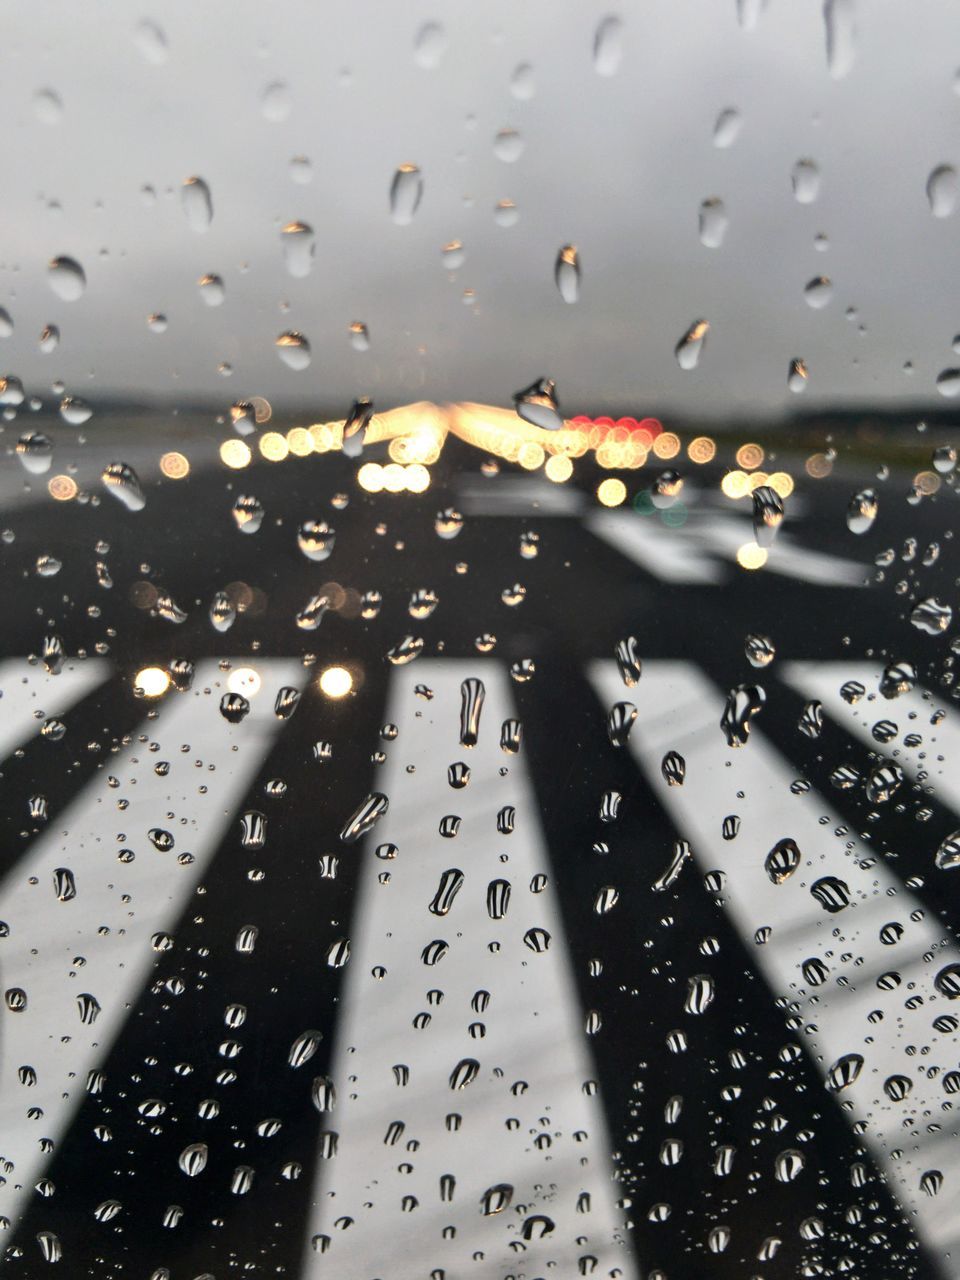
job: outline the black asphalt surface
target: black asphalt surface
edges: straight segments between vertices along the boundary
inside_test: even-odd
[[[468,514],[459,537],[445,542],[434,531],[435,512],[459,504],[463,479],[479,484],[480,455],[451,440],[424,496],[362,493],[353,464],[335,455],[257,464],[241,474],[218,468],[147,487],[145,510],[130,513],[104,492],[98,505],[44,501],[13,511],[2,548],[5,658],[40,652],[46,634],[59,633],[68,654],[105,652],[118,674],[70,712],[62,742],[37,738],[0,767],[0,847],[4,871],[30,863],[29,796],[47,795],[51,823],[147,714],[131,689],[137,669],[182,658],[312,655],[317,668],[345,664],[356,674],[356,694],[332,704],[313,685],[263,764],[243,806],[269,810],[272,843],[284,852],[263,883],[249,881],[235,823],[187,911],[107,1058],[104,1091],[87,1096],[46,1170],[56,1192],[31,1197],[24,1219],[8,1228],[3,1274],[30,1278],[51,1273],[35,1239],[44,1230],[61,1239],[60,1275],[104,1280],[210,1276],[300,1276],[320,1121],[306,1088],[289,1088],[283,1069],[290,1044],[306,1025],[324,1032],[313,1074],[329,1069],[344,971],[323,963],[331,940],[350,931],[359,860],[344,858],[336,881],[317,880],[316,850],[332,849],[356,798],[375,786],[390,669],[385,654],[407,634],[423,636],[425,656],[477,657],[476,636],[496,635],[493,657],[507,664],[531,658],[536,674],[513,686],[582,1006],[602,1011],[603,1027],[590,1043],[614,1150],[623,1213],[644,1278],[658,1268],[671,1280],[838,1275],[933,1278],[938,1271],[805,1053],[784,1063],[779,1050],[805,1038],[754,968],[752,939],[739,936],[717,894],[694,877],[657,896],[636,849],[654,842],[662,868],[678,835],[645,779],[606,736],[606,715],[583,674],[590,659],[611,657],[623,636],[636,635],[642,657],[689,660],[724,688],[761,681],[768,695],[758,723],[796,768],[902,877],[923,876],[917,895],[949,934],[960,935],[960,899],[947,873],[932,873],[931,851],[960,821],[939,799],[910,788],[876,820],[862,790],[836,791],[828,776],[843,762],[864,770],[870,752],[828,719],[816,742],[796,732],[803,699],[777,677],[779,659],[913,661],[922,684],[949,700],[949,636],[930,638],[908,622],[917,599],[955,594],[954,490],[909,505],[904,471],[883,482],[839,446],[838,477],[815,481],[794,469],[805,513],[783,525],[804,546],[868,563],[889,546],[898,556],[868,591],[826,587],[732,567],[723,586],[684,586],[659,580],[590,534],[577,516]],[[676,1021],[676,986],[694,971],[715,974],[718,993],[686,1055],[670,1055],[663,1046]],[[198,1100],[216,1096],[221,1104],[207,1178],[185,1179],[176,1158],[194,1134]],[[247,1005],[242,1068],[229,1089],[215,1085],[226,1001]],[[767,1123],[775,1110],[790,1132],[812,1130],[804,1177],[783,1185],[770,1172],[784,1141]],[[251,586],[257,604],[222,635],[207,620],[213,593],[237,582]],[[851,492],[872,481],[880,494],[880,517],[865,537],[849,534],[844,515]],[[296,548],[296,527],[304,519],[327,520],[337,531],[332,557],[312,564]],[[683,1094],[684,1163],[668,1169],[659,1162],[667,1100]],[[308,634],[294,620],[309,598],[331,581],[343,587],[345,603]],[[252,965],[239,965],[234,946],[236,920],[278,920]],[[132,601],[144,582],[171,596],[190,616],[177,627]],[[230,510],[238,494],[256,494],[268,513],[257,535],[238,533]],[[747,664],[743,639],[752,632],[772,637],[779,657],[762,673]],[[411,593],[427,586],[441,598],[433,617],[417,622],[406,611]],[[621,821],[601,827],[599,795],[613,787],[624,795]],[[230,1171],[240,1161],[256,1168],[256,1184],[245,1198],[230,1194]],[[619,884],[622,904],[612,917],[590,911],[598,887]],[[741,1151],[729,1178],[712,1177],[713,1149],[724,1142]],[[731,1226],[734,1242],[725,1253],[708,1253],[703,1242],[718,1222]],[[144,1120],[135,1105],[148,1092],[169,1103],[161,1121]],[[359,596],[375,588],[384,599],[376,618],[360,617]],[[284,1123],[269,1143],[255,1135],[255,1122],[269,1114]],[[56,577],[37,577],[33,565],[45,553],[64,562]],[[93,1210],[110,1197],[123,1202],[122,1214],[98,1223]],[[319,768],[310,750],[319,736],[333,743],[333,759]],[[280,776],[289,784],[283,800],[264,800],[264,781]],[[519,581],[528,593],[519,608],[505,605],[500,592]],[[538,557],[520,558],[520,533],[540,534]],[[659,1200],[674,1206],[667,1223],[650,1223],[646,1209]],[[804,1240],[798,1224],[814,1216],[824,1222],[823,1238]],[[720,463],[696,470],[703,490],[719,484]],[[783,1239],[775,1258],[757,1261],[757,1250],[770,1235]],[[656,471],[623,473],[632,497]],[[582,469],[589,510],[601,474]],[[176,1230],[162,1225],[169,1204],[184,1209]],[[919,553],[936,540],[941,558],[924,568]],[[98,586],[96,562],[108,564],[113,588]],[[743,1091],[734,1106],[719,1098],[733,1080]],[[907,538],[920,548],[909,564],[899,557]],[[697,951],[705,936],[719,941],[714,957]],[[850,1169],[862,1161],[870,1174],[856,1187]],[[279,1173],[292,1160],[304,1169],[295,1181]],[[163,985],[175,977],[185,985],[177,999]],[[745,1068],[732,1072],[730,1051],[744,1054]],[[100,1124],[114,1133],[108,1144],[94,1138]],[[482,1262],[462,1275],[493,1276]],[[380,1280],[390,1280],[389,1239]],[[512,468],[481,482],[495,488]]]

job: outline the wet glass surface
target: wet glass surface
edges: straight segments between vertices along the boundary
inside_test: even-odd
[[[412,12],[401,6],[175,6],[154,13],[11,10],[2,58],[8,180],[0,300],[0,546],[5,617],[0,658],[0,1274],[216,1280],[235,1274],[360,1280],[857,1276],[942,1280],[960,1274],[958,1228],[960,717],[956,705],[956,424],[957,17],[952,5],[832,0],[800,10],[779,0],[661,3],[619,10],[535,2]]]

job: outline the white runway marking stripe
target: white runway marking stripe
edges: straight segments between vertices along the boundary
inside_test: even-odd
[[[599,511],[589,514],[584,523],[589,531],[652,575],[664,581],[688,585],[713,585],[724,581],[728,575],[721,565],[704,553],[702,548],[683,536],[679,530],[665,527],[654,517],[640,515],[632,511]]]
[[[867,1120],[864,1142],[945,1276],[956,1276],[956,1267],[943,1260],[950,1249],[960,1257],[960,1154],[957,1112],[945,1107],[944,1072],[957,1066],[957,1034],[932,1029],[933,1018],[956,1011],[954,1003],[937,992],[932,979],[944,965],[960,961],[960,949],[870,850],[845,833],[840,819],[820,795],[791,795],[792,767],[766,740],[755,722],[745,748],[729,749],[719,726],[725,695],[690,663],[647,661],[637,690],[625,690],[613,661],[592,663],[589,677],[604,706],[632,697],[641,709],[628,746],[681,835],[690,840],[699,873],[717,869],[725,873],[724,901],[755,965],[774,994],[796,1000],[809,1035],[800,1037],[821,1074],[844,1054],[860,1053],[865,1061],[860,1077],[839,1096],[854,1102],[847,1121]],[[764,858],[776,843],[787,836],[796,841],[803,857],[798,871],[776,886],[764,871]],[[812,882],[832,874],[848,884],[852,904],[837,914],[827,913],[809,892]],[[668,787],[661,774],[661,758],[671,749],[685,756],[687,771],[684,785]],[[822,986],[812,987],[804,979],[800,966],[810,957],[822,958],[830,972]],[[907,1099],[893,1102],[884,1090],[884,1081],[894,1075],[907,1076],[913,1087]],[[945,1178],[939,1196],[927,1196],[919,1187],[923,1173],[939,1169]],[[742,817],[739,835],[729,842],[721,837],[722,818],[734,812]],[[885,923],[901,923],[904,935],[894,946],[883,945],[878,934]],[[878,989],[877,976],[894,970],[901,976],[899,988]],[[772,929],[766,945],[754,945],[755,931],[765,925]],[[906,1001],[918,995],[923,1004],[905,1008]],[[921,1059],[910,1046],[929,1046]],[[873,1010],[882,1012],[882,1021],[867,1021]],[[663,868],[649,868],[651,884]]]
[[[192,693],[168,692],[157,720],[144,723],[142,731],[161,748],[155,753],[135,738],[30,847],[0,885],[0,918],[9,924],[9,936],[0,940],[0,984],[5,993],[19,987],[26,995],[26,1008],[18,1013],[3,1005],[0,1032],[0,1137],[3,1157],[14,1165],[0,1187],[0,1214],[15,1222],[46,1163],[37,1140],[46,1136],[59,1144],[83,1098],[89,1070],[101,1067],[147,981],[155,958],[151,936],[174,929],[229,824],[239,820],[238,805],[283,724],[273,713],[274,696],[281,685],[302,685],[305,670],[297,660],[256,662],[263,684],[244,721],[231,726],[218,712],[227,677],[212,660],[198,664]],[[176,845],[161,853],[147,834],[156,827],[170,831]],[[63,883],[62,868],[73,874],[76,896],[60,901],[55,886]],[[101,1007],[93,1023],[80,1020],[84,996],[93,996]],[[17,1077],[22,1065],[36,1070],[36,1085],[26,1088]],[[134,852],[135,860],[122,864],[116,856],[124,846]],[[168,760],[169,773],[161,778],[154,766]],[[26,1117],[30,1107],[43,1108],[39,1121]],[[178,854],[191,852],[194,862],[178,865]],[[120,780],[116,790],[109,785],[108,773]],[[118,800],[130,802],[121,812]]]
[[[25,658],[13,658],[0,662],[0,761],[39,733],[45,719],[63,717],[74,706],[108,678],[111,668],[110,663],[102,659],[66,660],[59,675],[51,675],[41,663],[31,663]]]
[[[592,512],[583,520],[587,529],[646,571],[663,581],[694,585],[708,585],[726,581],[730,575],[723,562],[735,565],[739,548],[754,542],[751,522],[730,511],[693,508],[685,524],[675,527],[664,526],[655,514],[643,514],[627,509]],[[867,586],[869,566],[806,548],[786,531],[781,531],[768,551],[767,559],[759,572],[769,572],[814,585],[857,587]]]
[[[877,693],[883,668],[859,662],[814,663],[808,662],[789,662],[782,665],[781,678],[806,698],[819,700],[830,718],[876,752],[895,759],[909,777],[915,778],[922,772],[938,799],[960,816],[960,713],[948,698],[942,701],[919,687],[889,700]],[[892,720],[899,731],[890,743],[882,743],[873,736],[872,727],[880,720]],[[842,697],[840,689],[851,680],[861,683],[867,692],[852,706]],[[923,741],[915,748],[904,748],[903,739],[907,733],[917,733]],[[931,717],[936,709],[945,712],[939,724],[931,726]]]
[[[514,756],[500,748],[501,723],[515,714],[506,673],[491,661],[422,660],[392,673],[387,719],[400,727],[377,784],[391,805],[364,845],[345,847],[342,856],[363,860],[333,1073],[338,1099],[325,1127],[339,1135],[338,1155],[319,1162],[310,1235],[330,1236],[328,1257],[307,1249],[303,1276],[337,1275],[345,1280],[420,1280],[438,1268],[451,1276],[467,1275],[474,1250],[484,1251],[483,1275],[513,1273],[520,1264],[509,1245],[520,1240],[524,1222],[541,1214],[557,1223],[552,1235],[527,1241],[522,1271],[540,1276],[550,1261],[559,1276],[578,1275],[578,1258],[595,1256],[599,1276],[618,1266],[623,1280],[636,1280],[637,1268],[625,1244],[600,1096],[585,1096],[582,1085],[594,1076],[557,905],[550,862],[526,765],[525,746]],[[461,682],[470,675],[482,678],[486,694],[476,748],[459,745]],[[465,879],[446,916],[429,910],[445,873],[457,869]],[[513,1208],[491,1217],[480,1213],[483,1194],[500,1183],[513,1187]],[[510,904],[502,919],[488,915],[488,885],[496,880],[510,881]],[[472,1058],[480,1064],[476,1079],[463,1089],[451,1088],[450,1077],[457,1064]],[[448,785],[447,767],[462,760],[472,772],[464,790]],[[532,927],[549,932],[550,949],[536,953],[523,940]],[[436,939],[449,943],[449,952],[432,967],[420,955]],[[517,823],[512,834],[498,834],[498,810],[514,805]],[[457,837],[439,835],[440,818],[453,814],[463,819]],[[391,841],[399,849],[395,860],[378,860],[373,848]],[[450,1173],[457,1179],[451,1200],[441,1199],[441,1178]],[[384,1141],[394,1121],[405,1126],[395,1145]],[[429,703],[413,693],[421,682],[435,691]],[[531,881],[543,873],[549,880],[542,892],[531,892]],[[462,1115],[460,1131],[448,1130],[445,1116]],[[416,1197],[417,1207],[404,1212],[405,1196]],[[456,1239],[443,1238],[447,1225],[456,1226]],[[429,1014],[429,1026],[414,1026],[420,1014]],[[589,1212],[575,1212],[581,1196]]]

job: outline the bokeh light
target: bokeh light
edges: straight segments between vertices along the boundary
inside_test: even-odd
[[[735,470],[727,473],[721,481],[721,490],[726,497],[733,499],[740,499],[749,492],[750,480],[743,470]]]
[[[766,564],[768,553],[766,549],[759,546],[754,542],[749,542],[739,548],[736,555],[737,562],[741,568],[748,570],[756,570],[761,568]]]
[[[170,684],[170,677],[164,669],[156,666],[151,666],[141,669],[136,675],[134,681],[134,691],[143,697],[154,698],[162,696],[167,690]]]
[[[562,454],[556,454],[547,459],[545,466],[545,473],[548,479],[556,483],[563,483],[570,479],[573,473],[573,465],[569,457]]]
[[[737,465],[746,470],[752,470],[760,466],[764,460],[765,454],[763,448],[757,443],[746,443],[737,449],[736,458]]]
[[[259,692],[261,685],[261,677],[255,669],[248,667],[239,667],[230,672],[227,682],[229,692],[242,695],[247,698],[251,698]]]
[[[262,456],[269,461],[274,462],[282,461],[288,456],[289,448],[286,438],[278,432],[266,432],[260,437],[259,448]]]
[[[702,464],[712,461],[716,454],[716,444],[711,437],[699,436],[690,442],[687,449],[688,456],[693,463]]]
[[[626,500],[627,490],[623,481],[618,478],[611,477],[602,481],[597,488],[597,497],[600,503],[607,507],[615,507],[620,505]]]
[[[76,483],[70,476],[59,474],[51,477],[47,485],[48,491],[53,498],[58,501],[68,501],[74,498],[79,490]]]
[[[680,438],[674,432],[661,432],[653,441],[653,450],[656,456],[661,459],[671,459],[679,453],[681,446]]]
[[[240,439],[233,438],[225,441],[221,444],[219,452],[221,460],[226,466],[235,469],[241,469],[249,465],[252,455],[249,446]]]
[[[319,677],[320,690],[330,699],[340,699],[349,694],[353,686],[353,678],[349,670],[341,666],[332,666],[325,669]]]
[[[160,460],[160,469],[163,475],[170,479],[177,480],[185,478],[190,473],[190,465],[188,459],[181,453],[174,451],[163,454]]]

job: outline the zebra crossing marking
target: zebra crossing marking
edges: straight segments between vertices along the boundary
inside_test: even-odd
[[[27,1005],[21,1013],[4,1009],[0,1045],[0,1154],[14,1166],[0,1187],[0,1215],[15,1223],[48,1159],[38,1144],[42,1136],[58,1145],[81,1101],[89,1072],[105,1062],[134,1001],[147,983],[154,960],[151,936],[174,929],[229,824],[238,819],[237,807],[283,724],[274,714],[273,699],[281,685],[300,686],[306,677],[302,663],[291,659],[256,662],[263,684],[242,724],[228,724],[217,708],[228,678],[215,660],[198,663],[192,693],[168,692],[157,720],[144,723],[143,731],[163,748],[157,754],[135,739],[108,764],[121,786],[112,788],[105,769],[26,851],[0,884],[0,918],[9,924],[9,936],[0,940],[0,986],[26,991]],[[175,838],[175,848],[162,854],[151,843],[147,834],[169,809],[178,815],[168,824]],[[60,902],[55,891],[55,871],[65,867],[74,875],[76,895]],[[80,1020],[81,996],[92,995],[101,1008],[91,1023]],[[119,831],[136,856],[126,864],[117,861]],[[27,1089],[17,1078],[21,1065],[35,1068],[37,1083]],[[154,768],[161,759],[169,761],[169,775],[160,778]],[[192,864],[176,864],[181,852],[193,853]],[[25,1116],[31,1106],[43,1110],[38,1120]],[[119,812],[117,800],[128,799],[129,807]],[[206,796],[198,791],[204,782],[212,783]],[[194,748],[182,754],[181,743]]]
[[[733,512],[694,508],[684,525],[666,528],[652,515],[641,515],[631,510],[593,511],[584,519],[585,528],[646,571],[664,581],[690,585],[715,585],[727,580],[728,573],[723,561],[736,563],[738,549],[754,540],[750,522]],[[869,566],[808,548],[792,537],[788,531],[781,531],[769,549],[766,560],[759,572],[769,572],[813,585],[858,588],[868,586]]]
[[[617,1193],[600,1096],[585,1096],[581,1085],[594,1076],[552,881],[553,875],[523,748],[509,756],[500,747],[501,723],[515,714],[506,672],[494,662],[423,659],[392,674],[387,719],[400,727],[378,785],[391,803],[359,854],[364,860],[332,1073],[338,1097],[328,1125],[340,1135],[337,1156],[319,1161],[310,1236],[331,1237],[329,1257],[306,1252],[303,1276],[334,1271],[352,1280],[384,1273],[384,1240],[391,1241],[390,1280],[419,1280],[436,1268],[458,1276],[476,1249],[484,1251],[489,1274],[520,1265],[510,1248],[521,1226],[515,1213],[484,1217],[479,1208],[484,1191],[501,1183],[514,1186],[513,1202],[556,1219],[559,1229],[572,1222],[589,1243],[579,1247],[566,1231],[527,1244],[523,1270],[537,1275],[548,1257],[562,1275],[578,1274],[578,1257],[595,1256],[599,1275],[617,1266],[624,1280],[639,1277],[614,1203]],[[458,742],[461,681],[479,675],[486,687],[478,744],[470,750]],[[445,917],[428,910],[446,870],[461,869],[465,880]],[[503,919],[491,919],[485,902],[489,881],[509,879],[512,899]],[[480,1075],[463,1091],[449,1087],[450,1072],[463,1059],[479,1060]],[[449,942],[449,952],[433,968],[421,961],[422,950],[437,938]],[[546,928],[553,941],[539,955],[523,943],[530,927]],[[463,790],[448,785],[447,767],[462,760],[472,773]],[[517,825],[511,835],[498,835],[497,811],[514,805]],[[443,839],[437,825],[445,813],[463,819],[456,839]],[[408,1139],[419,1143],[409,1174],[397,1172]],[[440,1200],[440,1177],[456,1175],[454,1199]],[[489,1018],[470,1005],[476,991],[489,991]],[[405,1123],[403,1139],[393,1146],[384,1139],[393,1121]],[[387,842],[398,846],[395,860],[378,860],[373,848]],[[409,1067],[409,1084],[398,1088],[392,1066]],[[449,1113],[463,1113],[459,1133],[444,1128]],[[544,873],[549,881],[541,893],[530,892],[531,879]],[[430,1025],[418,1031],[412,1021],[420,1012],[430,1013]],[[530,1137],[537,1132],[549,1138],[549,1150],[540,1151]],[[418,683],[433,689],[429,703],[413,694]],[[485,1038],[470,1038],[470,1023],[486,1024]],[[573,1214],[582,1193],[589,1197],[590,1212]],[[403,1212],[404,1195],[417,1196],[416,1212]],[[430,1004],[429,990],[443,990],[443,1003]],[[354,1226],[338,1231],[336,1220],[353,1216]],[[456,1224],[456,1240],[442,1239],[447,1224]],[[530,1087],[516,1096],[510,1086],[522,1079]],[[504,1128],[508,1116],[520,1121],[514,1133]],[[378,964],[387,970],[381,981],[371,975]]]
[[[830,717],[843,728],[881,755],[893,755],[906,774],[915,779],[922,773],[938,798],[960,816],[960,777],[955,763],[960,760],[960,719],[955,708],[935,700],[920,687],[900,694],[893,700],[883,699],[877,692],[883,668],[858,662],[821,663],[792,661],[784,664],[780,674],[782,679],[804,697],[819,700]],[[898,739],[884,745],[873,736],[872,727],[879,719],[893,719],[903,732],[915,731],[924,739],[916,750],[904,749]],[[840,693],[841,688],[852,680],[864,685],[866,693],[857,703],[849,704]],[[930,722],[933,711],[942,707],[945,712],[942,721],[934,727]]]
[[[862,1052],[866,1069],[841,1094],[855,1105],[846,1120],[869,1119],[863,1141],[945,1276],[956,1274],[945,1259],[960,1246],[960,1156],[957,1149],[958,1123],[945,1108],[942,1081],[914,1063],[908,1049],[918,1034],[940,1054],[932,1060],[955,1065],[956,1036],[930,1030],[933,1015],[950,1012],[950,1003],[933,988],[933,976],[943,965],[960,960],[960,951],[883,864],[852,839],[842,846],[830,834],[843,823],[816,792],[791,796],[792,768],[754,725],[745,748],[730,750],[719,727],[724,695],[698,668],[685,662],[646,661],[637,695],[642,707],[627,744],[682,836],[690,840],[700,871],[723,871],[725,905],[743,939],[751,940],[759,927],[770,926],[769,941],[752,948],[756,966],[773,994],[795,1000],[804,1017],[808,1052],[822,1075],[847,1052]],[[812,867],[775,886],[763,871],[763,858],[785,835],[793,838]],[[853,906],[834,916],[819,908],[808,890],[810,879],[832,874],[849,884]],[[613,660],[591,663],[588,676],[604,707],[630,698]],[[666,786],[660,764],[668,749],[684,755],[687,769],[684,786]],[[811,990],[800,973],[805,959],[828,954],[829,980]],[[914,1085],[906,1105],[891,1101],[883,1089],[884,1078],[908,1072]],[[944,1191],[931,1198],[920,1191],[921,1175],[934,1168],[944,1173]],[[902,940],[889,949],[880,942],[879,931],[891,919],[904,925]],[[903,1003],[914,988],[923,995],[925,1013],[902,1019]],[[722,821],[731,812],[741,815],[740,833],[730,842],[721,838]],[[896,990],[877,989],[876,974],[893,969],[902,975]],[[866,1021],[873,1009],[884,1015],[876,1024]],[[929,1117],[943,1128],[931,1133]]]
[[[25,658],[12,658],[0,661],[0,760],[5,759],[39,733],[44,720],[61,717],[107,679],[111,670],[111,664],[104,659],[66,660],[59,674],[52,676],[40,662],[32,662]]]

